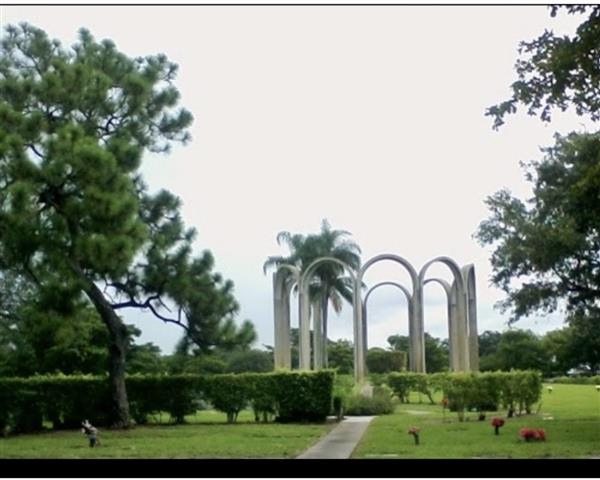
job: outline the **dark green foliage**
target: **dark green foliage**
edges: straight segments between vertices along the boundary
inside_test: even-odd
[[[497,372],[500,379],[501,400],[504,407],[508,409],[508,416],[510,417],[515,413],[522,414],[524,410],[527,413],[531,413],[532,406],[540,399],[542,388],[542,378],[540,372],[530,371],[520,371],[518,372]]]
[[[558,377],[548,380],[552,383],[563,384],[574,384],[595,385],[600,385],[600,376],[584,377],[579,376],[573,377],[561,376],[563,377]]]
[[[330,368],[335,369],[338,374],[353,374],[354,356],[353,345],[351,341],[343,339],[335,341],[328,340],[327,344],[328,366]]]
[[[252,408],[257,422],[262,421],[266,423],[277,415],[278,403],[276,392],[278,392],[277,383],[277,376],[270,374],[265,374],[261,375],[249,375],[249,388],[250,404]]]
[[[345,413],[350,416],[371,415],[383,415],[393,413],[394,409],[391,392],[389,388],[381,387],[374,387],[372,396],[371,397],[360,394],[353,395],[348,398]]]
[[[185,415],[194,413],[198,408],[199,403],[209,403],[227,415],[228,422],[235,422],[238,412],[248,405],[252,406],[258,419],[266,421],[274,417],[279,421],[323,421],[331,411],[334,373],[330,371],[315,372],[289,372],[232,374],[222,375],[129,375],[126,380],[129,394],[131,415],[138,424],[147,423],[148,416],[168,412],[173,422],[183,424]],[[109,382],[106,376],[85,376],[46,375],[26,378],[0,378],[0,434],[8,430],[14,433],[42,430],[42,420],[52,421],[54,429],[69,428],[78,428],[84,419],[88,419],[93,425],[104,426],[111,422],[108,414],[110,402]]]
[[[234,424],[240,411],[245,408],[249,401],[253,386],[248,375],[231,375],[218,375],[211,378],[208,382],[206,395],[208,400],[216,410],[226,413],[228,422]]]
[[[326,370],[310,373],[306,372],[296,373],[274,373],[277,391],[276,395],[278,407],[278,421],[283,422],[308,421],[320,422],[325,420],[332,408],[332,395],[335,372]]]
[[[600,120],[600,98],[596,86],[600,80],[600,53],[597,48],[600,38],[600,7],[590,5],[569,5],[564,7],[569,14],[589,13],[588,17],[580,24],[574,36],[557,36],[549,28],[535,40],[520,43],[519,52],[521,56],[515,66],[518,78],[511,86],[513,95],[510,99],[488,109],[487,115],[492,116],[496,128],[503,124],[505,115],[515,113],[519,104],[526,106],[528,115],[539,115],[542,120],[549,122],[551,118],[551,111],[557,109],[563,111],[572,106],[578,115],[588,115],[595,121]],[[561,7],[554,5],[550,15],[555,16]]]
[[[341,420],[348,404],[348,399],[352,396],[354,387],[354,380],[352,374],[336,374],[334,381],[333,392],[333,407],[332,414],[336,416],[340,420]]]
[[[399,351],[387,350],[377,347],[375,347],[368,350],[366,361],[368,371],[374,373],[385,373],[405,370],[407,366],[405,362],[406,356],[404,352]]]
[[[255,372],[269,372],[273,370],[273,354],[274,353],[255,349],[250,350],[240,350],[232,352],[226,356],[227,364],[227,371],[232,373]]]
[[[521,369],[531,369],[540,370],[546,378],[563,375],[572,368],[579,369],[589,375],[600,370],[600,331],[597,314],[591,314],[587,315],[576,313],[567,317],[568,325],[562,329],[550,331],[541,337],[530,331],[512,329],[503,333],[497,332],[485,332],[480,337],[480,371],[486,371]]]
[[[425,360],[427,373],[433,373],[443,371],[447,371],[449,366],[449,346],[447,340],[441,340],[430,335],[429,333],[425,332]],[[406,356],[409,349],[409,337],[402,335],[391,335],[387,340],[393,350],[398,351],[405,352]]]
[[[398,398],[402,403],[408,403],[409,401],[408,396],[411,391],[413,391],[416,385],[416,378],[414,373],[392,373],[388,375],[388,384]]]
[[[78,42],[69,49],[29,24],[5,26],[0,49],[0,269],[15,271],[37,286],[60,316],[62,308],[85,298],[94,306],[108,333],[109,371],[113,391],[111,413],[115,426],[128,427],[129,420],[124,379],[128,337],[117,311],[123,308],[147,309],[163,321],[181,326],[203,353],[221,344],[229,346],[246,339],[254,331],[248,321],[238,330],[232,317],[239,308],[233,296],[233,283],[213,271],[215,261],[209,251],[193,256],[195,231],[185,227],[180,214],[180,200],[165,189],[151,195],[139,172],[144,152],[167,152],[173,142],[188,142],[192,114],[178,106],[180,94],[173,84],[178,68],[163,55],[130,58],[119,52],[111,40],[96,41],[88,30],[80,29]],[[167,303],[174,314],[165,314]]]
[[[600,244],[600,199],[598,192],[600,181],[599,157],[600,153],[600,137],[598,132],[556,135],[555,146],[543,149],[545,155],[542,160],[528,163],[526,177],[533,187],[533,197],[525,201],[512,196],[508,190],[501,190],[486,200],[491,216],[478,227],[477,237],[482,245],[495,245],[491,260],[493,269],[492,282],[506,292],[507,297],[502,306],[513,311],[513,320],[535,312],[550,312],[556,310],[560,301],[565,301],[569,316],[581,314],[597,318],[600,289],[598,270],[598,252]],[[594,121],[600,119],[600,96],[597,86],[600,76],[598,43],[600,39],[600,8],[596,6],[571,6],[566,7],[566,13],[585,14],[574,35],[558,36],[549,29],[533,41],[520,43],[520,56],[515,66],[519,78],[512,85],[512,98],[490,108],[486,114],[493,116],[496,128],[503,123],[505,116],[516,112],[518,104],[525,106],[529,115],[538,116],[548,123],[553,111],[573,108],[578,115],[588,116]],[[555,7],[551,10],[553,16],[562,9]]]
[[[157,374],[166,373],[167,369],[166,363],[161,355],[160,347],[157,346],[152,343],[147,343],[139,345],[132,342],[129,347],[127,353],[127,357],[126,372],[130,374]]]
[[[100,425],[107,422],[106,412],[109,401],[108,388],[108,383],[100,377],[84,376],[42,376],[26,378],[8,378],[0,380],[0,409],[5,426],[15,433],[40,430],[43,417],[53,423],[54,428],[77,428],[83,419],[87,419]]]
[[[498,363],[496,370],[504,370],[502,371],[533,369],[541,371],[547,366],[550,360],[548,353],[543,347],[539,336],[529,330],[508,330],[502,334],[501,338],[497,345],[496,358]]]
[[[403,373],[393,373],[388,375],[388,384],[402,402],[407,402],[409,392],[431,393],[441,390],[449,402],[448,406],[452,411],[456,411],[460,421],[464,420],[464,412],[470,410],[475,410],[481,413],[488,411],[496,411],[501,403],[508,411],[510,417],[514,413],[530,413],[533,405],[540,400],[542,389],[542,378],[540,372],[532,371],[513,371],[505,372],[469,373],[460,372],[427,374]]]
[[[437,378],[427,374],[410,372],[406,372],[402,373],[390,373],[387,378],[387,383],[394,393],[402,403],[408,403],[409,401],[408,394],[412,391],[425,395],[431,403],[434,403],[432,398],[433,388],[433,384],[429,383],[431,378]]]

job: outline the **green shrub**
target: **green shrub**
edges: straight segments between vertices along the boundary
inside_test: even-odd
[[[275,395],[276,389],[276,378],[274,375],[261,374],[257,375],[248,375],[250,392],[250,402],[257,422],[262,421],[266,423],[276,416],[277,412],[277,399]]]
[[[359,393],[351,396],[347,399],[347,403],[346,414],[351,416],[354,415],[380,415],[393,413],[394,409],[392,401],[392,391],[389,387],[381,386],[373,388],[373,393],[371,397]]]
[[[226,413],[228,422],[234,422],[240,410],[251,404],[257,416],[267,421],[276,414],[279,421],[322,421],[331,412],[334,372],[330,371],[315,372],[288,372],[215,375],[127,375],[126,382],[131,416],[138,424],[146,423],[149,415],[167,411],[175,423],[182,423],[187,415],[195,412],[198,407],[208,401],[218,410]],[[108,378],[103,376],[75,375],[46,375],[26,378],[0,378],[0,436],[6,433],[28,432],[41,430],[44,420],[51,421],[55,429],[80,427],[82,420],[87,419],[93,424],[99,426],[107,425],[111,404]]]
[[[338,420],[341,420],[347,408],[348,400],[352,395],[354,384],[354,380],[352,375],[342,375],[336,374],[333,389],[333,393],[332,414],[336,416]]]
[[[274,384],[276,388],[275,396],[277,400],[278,421],[282,422],[309,421],[320,422],[325,420],[332,408],[332,396],[335,372],[331,370],[323,370],[315,372],[277,372],[272,374],[275,378]]]
[[[399,373],[395,372],[389,374],[387,383],[398,398],[403,403],[409,403],[409,393],[415,390],[416,382],[415,374],[411,373]]]
[[[548,380],[549,383],[566,384],[572,384],[595,385],[600,385],[600,376],[594,376],[586,377],[582,376],[572,377],[562,376],[560,377],[556,377]]]
[[[208,401],[212,404],[215,409],[226,413],[228,423],[232,423],[236,422],[239,412],[245,408],[249,401],[250,397],[250,385],[247,375],[223,374],[225,375],[216,375],[210,378],[208,382],[207,395]]]
[[[442,391],[444,396],[448,399],[448,408],[452,411],[456,411],[459,418],[462,422],[466,410],[475,410],[483,414],[487,411],[496,411],[500,405],[508,409],[508,415],[512,416],[515,412],[520,414],[524,411],[530,413],[534,403],[538,402],[541,397],[542,385],[542,378],[540,372],[530,371],[513,371],[509,372],[487,372],[483,373],[475,372],[457,372],[428,374],[406,373],[393,373],[388,376],[388,383],[401,402],[407,402],[410,391],[426,394],[433,403],[432,394],[437,391]]]

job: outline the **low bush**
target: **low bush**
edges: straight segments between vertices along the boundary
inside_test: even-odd
[[[292,422],[303,421],[317,422],[324,421],[331,411],[333,402],[332,396],[335,373],[329,369],[315,372],[298,372],[284,373],[278,372],[266,375],[272,375],[276,378],[273,383],[276,387],[274,394],[276,398],[278,414],[277,420],[281,422]]]
[[[303,421],[323,421],[331,410],[334,372],[328,370],[316,372],[286,372],[213,375],[134,375],[126,377],[127,389],[131,416],[138,424],[146,423],[149,415],[167,411],[175,423],[183,423],[186,415],[195,412],[200,404],[210,403],[216,409],[225,413],[229,422],[235,422],[239,411],[249,405],[253,407],[256,416],[266,421],[275,416],[282,422]],[[108,378],[101,376],[75,375],[47,375],[25,378],[0,378],[0,434],[38,431],[42,429],[44,420],[52,422],[53,429],[70,428],[79,428],[83,419],[88,419],[93,425],[104,426],[108,424],[111,404]]]
[[[409,392],[418,392],[427,395],[432,402],[432,393],[441,390],[448,401],[448,407],[451,411],[455,411],[462,422],[465,411],[474,410],[480,412],[480,418],[485,418],[485,411],[496,411],[501,404],[508,410],[508,415],[530,413],[533,405],[541,399],[542,383],[541,373],[534,371],[512,371],[510,372],[496,372],[474,373],[459,372],[430,374],[404,373],[393,373],[388,376],[388,383],[400,400],[407,403]]]
[[[347,400],[346,414],[350,416],[357,415],[376,415],[391,414],[394,410],[394,406],[392,402],[392,391],[388,388],[384,386],[377,387],[374,387],[372,396],[367,396],[360,393],[355,394],[349,397]]]
[[[598,376],[594,376],[584,377],[585,376],[569,377],[565,376],[552,378],[547,380],[549,383],[564,384],[572,384],[595,385],[600,385],[600,376],[596,375]]]

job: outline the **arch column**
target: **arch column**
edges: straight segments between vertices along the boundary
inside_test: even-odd
[[[293,284],[298,282],[299,272],[297,268],[290,265],[281,265],[273,275],[274,301],[274,368],[292,368],[290,334],[290,295]],[[290,280],[290,273],[292,276]]]
[[[426,263],[422,268],[419,274],[419,284],[421,288],[419,292],[419,306],[421,307],[419,313],[419,324],[422,333],[424,326],[423,298],[422,287],[425,281],[424,278],[427,270],[431,264],[438,262],[445,264],[451,270],[454,280],[451,289],[451,298],[456,299],[455,320],[452,331],[455,332],[455,340],[454,344],[458,352],[453,355],[454,361],[457,365],[457,371],[470,371],[469,360],[468,326],[467,311],[467,304],[465,284],[461,270],[456,263],[448,257],[442,256],[433,259]],[[424,345],[424,332],[423,334],[423,347]]]
[[[313,320],[313,369],[322,369],[324,366],[323,337],[322,315],[320,305],[320,300],[318,300],[312,304]]]
[[[410,275],[413,289],[409,306],[409,335],[411,343],[410,349],[412,354],[410,358],[411,368],[414,371],[425,371],[418,368],[424,368],[424,348],[420,347],[423,343],[422,333],[420,343],[419,340],[419,332],[423,328],[419,326],[418,317],[420,309],[418,303],[420,287],[417,274],[413,266],[405,258],[392,254],[381,254],[373,257],[362,266],[357,276],[355,284],[355,291],[360,292],[362,284],[362,279],[366,271],[375,263],[386,260],[394,261],[404,267]],[[355,305],[355,316],[354,320],[355,326],[355,343],[361,342],[355,350],[355,381],[358,383],[363,383],[366,370],[365,345],[363,338],[363,334],[366,328],[363,325],[363,312],[361,295],[354,295],[359,298]]]
[[[299,370],[310,370],[311,363],[310,360],[311,353],[310,348],[310,304],[307,291],[301,286],[299,289]]]
[[[354,322],[356,325],[357,316],[360,321],[360,297],[357,293],[356,284],[356,277],[352,269],[345,263],[338,259],[331,257],[322,257],[313,261],[300,276],[299,285],[299,312],[300,334],[300,349],[299,353],[300,359],[300,369],[306,370],[310,370],[310,360],[311,356],[310,345],[310,301],[308,293],[309,282],[317,266],[321,263],[328,262],[332,262],[342,266],[351,276],[353,281],[353,311]],[[320,345],[314,347],[321,352],[323,351],[323,341]],[[362,345],[355,343],[355,355]],[[354,333],[356,337],[357,331],[355,325]],[[362,331],[360,331],[358,336],[362,337]],[[357,304],[359,312],[357,312]]]
[[[468,264],[462,268],[463,279],[466,286],[466,294],[468,325],[469,362],[471,371],[479,371],[479,345],[478,340],[477,317],[476,283],[475,278],[475,270],[473,264]]]
[[[457,313],[457,290],[454,282],[451,287],[451,285],[443,279],[437,278],[431,278],[424,281],[424,285],[435,282],[439,284],[443,287],[446,294],[447,300],[448,331],[449,345],[449,358],[450,370],[455,371],[460,369],[461,361],[459,357],[460,348],[458,344]]]

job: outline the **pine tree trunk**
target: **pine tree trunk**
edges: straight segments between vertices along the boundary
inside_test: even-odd
[[[110,414],[112,428],[128,428],[131,426],[125,380],[125,364],[128,338],[126,326],[117,315],[110,304],[99,289],[93,282],[86,279],[85,293],[92,302],[104,323],[108,327],[110,341],[109,346],[110,360],[109,377],[111,389],[112,408]]]

